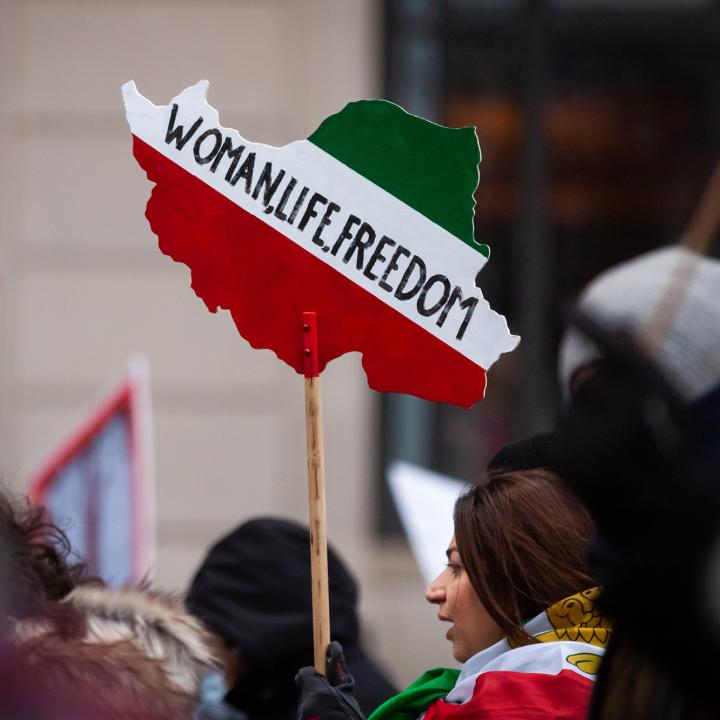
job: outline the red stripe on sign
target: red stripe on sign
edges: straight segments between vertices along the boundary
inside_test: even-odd
[[[163,253],[191,268],[193,289],[213,313],[220,307],[229,310],[241,335],[256,349],[270,349],[300,374],[304,371],[302,313],[309,310],[318,313],[319,371],[330,361],[348,352],[360,351],[370,387],[378,391],[408,393],[430,400],[456,404],[468,408],[483,397],[486,382],[484,370],[322,261],[134,136],[133,153],[155,186],[145,212]]]
[[[477,679],[472,697],[464,704],[454,704],[439,700],[432,704],[426,712],[425,720],[530,720],[535,719],[582,720],[586,717],[593,685],[593,681],[571,670],[563,670],[556,674],[498,671],[493,671],[480,674]]]

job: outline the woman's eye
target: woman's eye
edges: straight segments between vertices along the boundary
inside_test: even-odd
[[[450,571],[452,576],[455,577],[459,575],[462,569],[462,566],[456,563],[447,563],[446,566]]]

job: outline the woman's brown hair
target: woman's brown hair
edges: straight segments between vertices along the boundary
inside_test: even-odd
[[[555,602],[592,586],[593,581],[587,567],[587,553],[592,524],[589,515],[579,501],[565,489],[557,475],[547,470],[535,469],[518,471],[494,471],[488,474],[487,482],[471,487],[456,502],[454,514],[456,544],[464,567],[475,591],[490,615],[514,644],[527,644],[535,640],[523,630],[522,624]]]
[[[0,616],[10,615],[16,618],[44,613],[48,604],[62,599],[80,583],[94,581],[83,562],[73,558],[70,543],[62,530],[48,520],[44,508],[31,506],[27,501],[14,501],[0,486]]]

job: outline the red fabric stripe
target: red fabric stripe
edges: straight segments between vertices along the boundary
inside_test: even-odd
[[[535,719],[580,720],[586,718],[593,682],[571,670],[563,670],[556,674],[499,671],[483,673],[478,676],[472,698],[465,704],[453,704],[438,700],[429,707],[424,720],[530,720]]]
[[[321,372],[329,361],[352,350],[363,353],[363,364],[370,387],[380,391],[409,393],[427,399],[469,407],[484,396],[485,371],[260,220],[238,206],[135,136],[132,151],[152,182],[156,183],[145,212],[163,253],[191,267],[193,289],[213,313],[220,307],[229,310],[241,335],[256,349],[270,349],[299,373],[303,374],[302,311],[315,311],[318,317],[319,367]]]

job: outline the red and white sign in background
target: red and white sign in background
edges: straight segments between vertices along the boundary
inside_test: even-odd
[[[154,502],[152,458],[152,433],[147,363],[140,358],[130,362],[126,376],[49,457],[31,479],[28,493],[33,503],[45,506],[51,519],[65,531],[75,553],[89,564],[91,570],[111,585],[118,586],[141,580],[149,575],[154,555]]]

